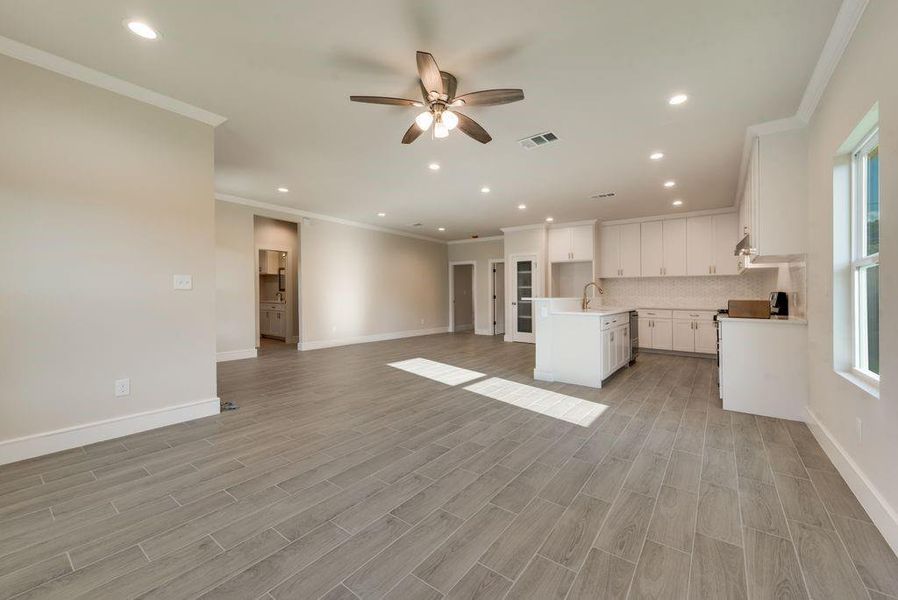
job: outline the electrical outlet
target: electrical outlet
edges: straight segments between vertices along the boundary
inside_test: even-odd
[[[173,276],[173,288],[176,290],[192,290],[192,276],[187,274],[177,274]]]
[[[116,380],[114,388],[115,390],[115,397],[121,397],[130,395],[130,378],[125,378]]]
[[[862,443],[863,430],[862,428],[863,426],[862,419],[858,417],[856,420],[856,429],[857,441],[860,446]]]

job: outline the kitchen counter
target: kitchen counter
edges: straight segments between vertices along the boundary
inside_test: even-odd
[[[768,319],[732,317],[722,314],[718,316],[718,321],[722,323],[749,323],[768,324],[791,325],[807,325],[807,319],[795,317],[772,317]]]

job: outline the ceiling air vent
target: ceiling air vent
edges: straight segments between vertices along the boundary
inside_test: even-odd
[[[595,200],[600,199],[610,198],[615,196],[615,192],[604,192],[602,193],[597,193],[590,196],[590,198]]]
[[[422,227],[423,224],[419,222],[416,222],[409,225],[412,227]]]
[[[524,149],[531,149],[548,144],[559,139],[553,132],[546,132],[518,140],[518,142]]]

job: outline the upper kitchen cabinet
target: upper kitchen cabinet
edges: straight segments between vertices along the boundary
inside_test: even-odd
[[[600,226],[600,243],[599,278],[639,277],[641,273],[641,223],[629,223],[627,224]]]
[[[805,210],[807,193],[807,133],[805,128],[758,135],[753,141],[740,208],[739,238],[744,240],[739,244],[744,252],[752,255],[755,262],[785,262],[796,259],[806,252]]]
[[[548,259],[550,263],[594,261],[594,236],[595,224],[592,222],[585,224],[563,225],[551,227],[548,231]]]
[[[641,273],[642,277],[665,276],[681,276],[687,274],[687,226],[686,219],[669,219],[660,221],[641,222]]]
[[[731,275],[739,273],[738,259],[734,254],[735,245],[738,241],[737,223],[738,213],[724,213],[686,218],[687,259],[687,275]]]

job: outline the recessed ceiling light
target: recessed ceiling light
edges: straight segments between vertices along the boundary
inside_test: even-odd
[[[488,193],[490,193],[491,189],[489,187],[485,186],[483,187],[482,187],[480,191],[485,194]]]
[[[674,200],[672,203],[672,205],[678,207],[683,205],[683,201],[678,199],[679,200]]]
[[[439,170],[440,169],[440,165],[437,163],[430,163],[428,166],[429,169],[435,171]]]
[[[384,212],[378,212],[377,215],[379,217],[385,217],[386,215],[386,213]]]
[[[145,23],[133,20],[126,20],[125,24],[131,32],[143,38],[153,40],[158,39],[158,33],[151,27]]]
[[[663,158],[665,153],[661,152],[655,152],[651,154],[649,158],[652,160],[659,160]]]
[[[288,193],[289,191],[289,189],[285,187],[278,187],[277,190],[278,192],[283,193]]]
[[[516,207],[520,210],[524,210],[527,208],[525,204],[520,204]]]
[[[546,222],[550,222],[550,223],[554,221],[554,218],[550,216],[550,217],[545,218]]]
[[[447,229],[444,227],[438,227],[438,231],[443,232]]]
[[[663,184],[665,188],[670,188],[675,187],[676,183],[676,182],[672,180],[668,180]]]
[[[679,93],[681,94],[676,94],[670,97],[668,101],[670,105],[680,105],[684,103],[688,100],[688,96],[685,94]]]

